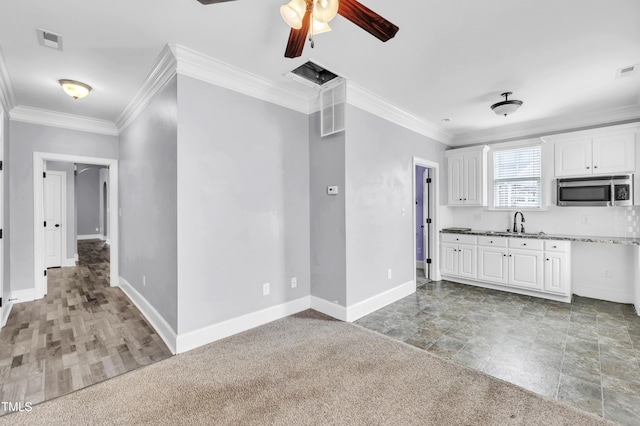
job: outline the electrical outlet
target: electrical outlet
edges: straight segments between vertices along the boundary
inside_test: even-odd
[[[473,220],[476,221],[481,221],[482,219],[481,213],[474,213],[473,216]]]
[[[612,270],[610,269],[605,269],[603,273],[603,277],[607,278],[611,278],[612,276]]]
[[[391,279],[392,277],[392,269],[388,269],[388,279]]]
[[[266,296],[270,294],[270,283],[264,283],[263,286],[263,296]]]
[[[147,276],[143,275],[143,286],[146,286],[146,277]]]
[[[588,215],[582,215],[581,218],[581,223],[584,224],[589,224],[590,222],[590,216]]]
[[[99,228],[95,228],[95,231],[98,232],[99,232]]]
[[[291,280],[291,288],[296,288],[297,286],[297,277],[292,277]]]

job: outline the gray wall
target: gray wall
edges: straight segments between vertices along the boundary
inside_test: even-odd
[[[320,134],[320,112],[309,116],[310,173],[311,237],[311,295],[346,306],[346,254],[345,207],[345,131],[322,138]],[[335,195],[327,195],[327,188],[330,184],[339,186],[339,193]]]
[[[440,203],[446,195],[444,188],[445,145],[352,106],[347,106],[346,155],[346,217],[347,307],[414,279],[415,257],[413,244],[414,226],[412,214],[416,204],[412,194],[412,156],[439,163]],[[387,270],[392,268],[392,279],[387,278]]]
[[[100,171],[102,167],[83,164],[78,164],[76,180],[77,214],[77,233],[79,236],[100,234],[102,225],[100,221],[101,214],[100,209],[101,202],[100,197],[101,192],[100,187]]]
[[[120,273],[158,312],[173,329],[177,331],[177,211],[176,202],[177,168],[176,156],[177,132],[176,109],[177,85],[175,77],[156,96],[143,112],[120,134],[119,192],[121,215],[119,219],[119,249]],[[143,276],[147,278],[143,286]]]
[[[306,115],[245,95],[179,75],[178,80],[178,293],[179,330],[180,334],[309,295],[309,129]],[[262,284],[270,282],[271,295],[262,296]],[[294,275],[298,280],[297,288],[291,289],[290,279]]]
[[[75,201],[75,194],[74,163],[66,162],[60,162],[46,161],[46,170],[55,171],[61,171],[66,173],[66,184],[67,189],[66,193],[67,197],[66,210],[66,230],[67,246],[63,255],[63,259],[74,259],[76,252],[76,224]]]
[[[3,120],[3,138],[4,142],[3,153],[3,165],[4,187],[4,198],[2,203],[4,211],[3,240],[4,244],[3,261],[3,292],[5,297],[8,297],[11,290],[11,269],[10,256],[11,252],[10,239],[11,232],[10,227],[10,205],[9,200],[10,192],[10,177],[9,172],[10,168],[9,155],[9,123],[8,112],[4,112],[4,115],[0,114],[0,120]]]
[[[113,159],[118,159],[118,137],[14,121],[9,124],[9,161],[11,165],[9,172],[10,185],[9,189],[10,193],[11,241],[10,257],[11,267],[11,290],[31,289],[35,287],[33,271],[34,260],[33,199],[33,152],[43,152]]]

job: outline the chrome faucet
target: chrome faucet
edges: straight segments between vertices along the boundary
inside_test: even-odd
[[[513,231],[514,233],[518,233],[517,226],[517,215],[520,214],[521,218],[521,228],[520,233],[524,233],[525,231],[524,225],[522,224],[526,221],[525,220],[523,213],[519,211],[517,211],[514,215]]]

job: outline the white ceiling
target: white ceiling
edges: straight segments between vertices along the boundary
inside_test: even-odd
[[[241,0],[205,6],[194,0],[117,0],[103,1],[73,0],[2,0],[0,7],[0,43],[17,105],[115,121],[168,42],[182,45],[282,85],[305,91],[303,86],[281,75],[311,58],[364,89],[442,129],[452,137],[453,145],[477,141],[483,137],[509,137],[593,123],[640,117],[640,70],[633,76],[616,79],[616,69],[640,63],[640,0],[439,0],[361,0],[361,2],[401,28],[395,38],[384,44],[340,16],[330,23],[334,31],[317,36],[314,50],[307,43],[302,58],[288,59],[283,56],[289,29],[279,16],[279,6],[287,0]],[[508,117],[496,116],[488,107],[506,90],[525,103],[516,113]],[[75,101],[62,92],[56,80],[63,78],[81,80],[95,88],[88,98]],[[64,52],[38,46],[35,28],[42,28],[64,36]]]

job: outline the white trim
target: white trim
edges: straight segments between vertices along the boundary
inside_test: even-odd
[[[170,46],[166,45],[163,49],[158,57],[151,70],[147,75],[142,83],[128,101],[124,108],[115,121],[117,128],[121,132],[129,126],[149,104],[158,92],[163,89],[166,85],[176,74],[176,60]]]
[[[640,121],[640,104],[608,110],[572,116],[564,116],[541,120],[531,121],[505,126],[482,130],[475,130],[469,133],[455,136],[450,145],[457,146],[491,142],[510,139],[522,139],[551,134],[572,132],[586,128],[606,127],[626,121]]]
[[[110,221],[112,229],[112,234],[110,243],[110,286],[117,286],[119,274],[119,242],[118,231],[119,227],[118,216],[119,207],[118,198],[118,160],[112,159],[40,152],[33,152],[33,172],[34,222],[33,226],[34,240],[34,280],[35,298],[42,298],[46,294],[47,280],[44,274],[44,242],[43,233],[38,231],[42,230],[43,214],[43,174],[45,161],[56,161],[89,164],[108,166],[109,170],[110,187],[109,194],[111,208],[110,213]]]
[[[346,321],[351,322],[355,321],[371,313],[416,292],[416,281],[409,281],[401,285],[383,292],[367,299],[347,307],[347,312]]]
[[[74,262],[78,262],[79,261],[79,257],[78,253],[75,253],[74,258]]]
[[[118,130],[113,122],[105,120],[98,119],[42,109],[19,105],[11,110],[9,115],[11,120],[15,121],[38,124],[42,125],[88,132],[114,136],[118,136]]]
[[[453,136],[438,126],[399,107],[389,102],[375,94],[364,89],[348,81],[347,103],[387,120],[400,126],[411,130],[422,135],[433,139],[444,144],[451,145],[451,141]]]
[[[33,301],[37,299],[35,289],[31,288],[32,289],[16,290],[11,291],[9,299],[12,299],[12,304],[16,304],[28,302]]]
[[[176,353],[182,353],[204,345],[262,325],[305,310],[310,308],[310,301],[309,297],[301,298],[244,315],[218,323],[210,325],[200,329],[178,335],[176,343]]]
[[[1,320],[0,327],[1,328],[5,326],[8,320],[11,310],[13,306],[13,301],[9,302],[7,302],[7,304],[2,307],[2,316]]]
[[[2,105],[4,109],[8,113],[13,109],[16,104],[15,96],[11,81],[4,57],[0,47],[0,105]]]
[[[578,296],[624,304],[634,304],[635,293],[616,290],[609,288],[603,288],[583,285],[580,285],[579,293],[574,293]]]
[[[321,298],[312,295],[310,298],[310,308],[339,320],[343,321],[347,321],[347,310],[344,306],[340,305],[336,302],[331,302]]]
[[[62,259],[62,267],[73,267],[77,266],[76,264],[76,260],[73,258]]]
[[[159,336],[165,343],[173,354],[177,354],[176,349],[177,336],[175,332],[156,309],[149,303],[147,299],[143,296],[123,277],[119,277],[119,286],[121,289],[140,311],[150,324],[155,330]]]
[[[497,290],[509,293],[513,293],[525,295],[567,303],[571,303],[571,296],[565,296],[542,292],[543,291],[528,290],[528,289],[496,284],[480,281],[470,280],[453,276],[442,276],[442,279],[449,281],[468,285],[476,287],[479,287]]]
[[[432,248],[431,263],[431,280],[438,281],[442,279],[441,277],[439,257],[440,235],[438,231],[442,213],[440,202],[440,180],[445,178],[441,176],[439,163],[413,156],[412,159],[412,197],[411,202],[413,207],[416,197],[416,178],[415,174],[416,166],[422,166],[433,170],[433,208],[432,225],[433,231],[430,236],[431,237],[430,246]],[[415,206],[412,210],[412,220],[411,229],[413,245],[411,251],[413,256],[415,256],[416,248],[416,236],[415,229],[416,217]],[[417,276],[415,267],[413,271],[414,277],[414,282],[417,283]]]
[[[309,97],[282,84],[278,84],[269,80],[180,45],[173,44],[169,45],[177,61],[177,73],[186,76],[219,86],[259,99],[285,107],[306,114],[310,113],[310,101]]]
[[[83,235],[77,235],[77,240],[81,240],[98,239],[103,240],[103,238],[102,234],[87,234]]]

